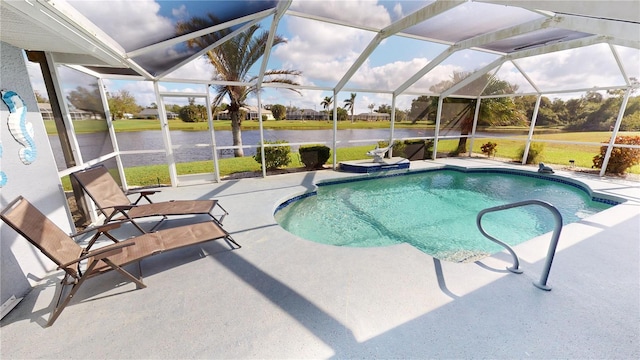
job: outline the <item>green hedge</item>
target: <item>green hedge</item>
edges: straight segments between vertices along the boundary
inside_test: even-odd
[[[282,145],[280,146],[264,147],[265,157],[265,164],[267,170],[274,170],[278,168],[285,167],[291,163],[290,152],[291,154],[291,147],[288,145]],[[257,151],[254,157],[255,161],[262,164],[262,160],[261,149],[257,149]],[[265,141],[264,144],[288,144],[288,142],[283,140],[278,140],[274,141]]]
[[[322,168],[325,163],[329,160],[330,156],[330,148],[324,145],[306,145],[299,148],[300,159],[307,169]]]

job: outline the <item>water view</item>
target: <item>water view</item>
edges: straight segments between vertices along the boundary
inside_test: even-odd
[[[156,150],[160,152],[122,156],[125,167],[148,165],[166,164],[162,134],[160,131],[138,131],[134,132],[117,132],[118,145],[121,151]],[[170,131],[176,162],[204,161],[212,159],[209,131]],[[333,130],[329,129],[317,130],[280,130],[264,129],[264,137],[266,141],[285,140],[291,143],[326,143],[330,148],[333,140]],[[112,147],[109,138],[103,133],[76,134],[77,136],[83,159],[92,159],[112,152]],[[369,142],[357,142],[361,140],[380,140],[387,139],[389,135],[389,129],[346,129],[337,131],[337,138],[340,147],[345,147],[372,144]],[[394,138],[417,138],[434,136],[434,130],[418,129],[394,129]],[[50,135],[49,138],[59,170],[64,168],[64,161],[59,141],[55,135]],[[258,130],[242,130],[243,145],[257,146],[260,142],[260,134]],[[232,146],[232,138],[231,131],[215,131],[217,147]],[[218,154],[219,158],[233,157],[233,149],[219,149]],[[454,136],[459,135],[459,131],[451,130],[444,134],[441,131],[440,136]],[[244,148],[245,156],[253,156],[256,148]],[[492,134],[492,138],[514,134]],[[291,146],[293,151],[297,151],[298,146]],[[479,136],[486,136],[490,134],[478,133]]]
[[[162,135],[161,131],[138,131],[134,132],[123,132],[117,133],[118,145],[121,151],[147,150],[158,150],[163,152],[122,157],[126,166],[165,164],[166,160]],[[175,150],[176,162],[212,160],[212,152],[210,147],[206,145],[211,143],[209,131],[170,131],[171,139],[173,147],[185,146]],[[329,129],[325,130],[275,130],[265,129],[264,136],[266,141],[286,140],[291,143],[308,142],[326,143],[330,147],[333,140],[333,131]],[[83,159],[92,159],[111,152],[111,143],[104,133],[77,134],[77,136]],[[386,139],[389,135],[389,130],[383,129],[350,129],[337,131],[337,137],[341,147],[356,146],[363,144],[355,142],[347,143],[351,140]],[[395,137],[404,138],[433,136],[433,130],[395,129]],[[258,130],[242,130],[243,145],[258,145],[260,141],[260,134]],[[60,145],[56,135],[49,136],[59,170],[63,168],[64,161]],[[216,146],[232,146],[232,138],[231,131],[215,131]],[[233,157],[233,150],[218,150],[218,157]],[[256,150],[252,148],[245,148],[245,156],[253,156]],[[194,147],[197,143],[205,146]],[[296,145],[291,149],[297,149]]]

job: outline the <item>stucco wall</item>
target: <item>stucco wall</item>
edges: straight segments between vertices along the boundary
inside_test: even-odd
[[[21,97],[27,108],[26,122],[33,126],[33,136],[36,146],[37,156],[31,164],[27,165],[20,159],[19,152],[24,146],[17,142],[9,131],[8,122],[11,113],[4,101],[0,101],[0,138],[3,149],[0,161],[0,170],[6,174],[7,182],[0,189],[0,208],[4,209],[6,205],[19,195],[24,196],[67,233],[71,231],[71,223],[65,203],[64,193],[60,184],[54,159],[49,143],[42,118],[38,110],[33,90],[31,86],[22,50],[0,41],[0,89],[13,91]],[[8,226],[0,221],[0,303],[4,303],[11,295],[22,296],[30,290],[32,285],[40,279],[50,270],[55,268],[54,264],[48,259],[44,257],[29,243]]]

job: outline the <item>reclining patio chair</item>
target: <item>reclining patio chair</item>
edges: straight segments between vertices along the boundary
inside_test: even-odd
[[[120,221],[125,220],[130,221],[143,233],[147,232],[136,223],[135,219],[150,217],[163,217],[160,221],[154,225],[150,231],[155,230],[169,216],[194,215],[210,215],[220,226],[228,212],[215,200],[179,200],[153,203],[149,197],[159,190],[142,190],[125,193],[108,171],[105,166],[101,164],[87,169],[81,170],[71,174],[105,217],[104,224],[114,221]],[[223,212],[218,219],[211,213],[216,206]],[[127,195],[137,194],[139,196],[133,203]],[[143,198],[150,203],[139,204]]]
[[[30,242],[65,272],[56,304],[46,326],[52,325],[86,279],[102,274],[111,270],[117,271],[136,284],[138,288],[146,287],[141,278],[137,278],[122,268],[123,266],[166,251],[214,240],[223,239],[240,247],[215,221],[210,221],[161,230],[153,233],[148,233],[119,242],[109,231],[119,227],[123,222],[103,225],[89,231],[96,231],[85,249],[71,238],[89,232],[87,231],[69,236],[24,198],[20,196],[11,202],[0,214],[1,219]],[[116,243],[94,249],[90,249],[102,234]],[[64,301],[60,302],[67,285],[73,285]]]

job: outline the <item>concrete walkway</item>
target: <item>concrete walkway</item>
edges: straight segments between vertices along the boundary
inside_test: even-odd
[[[640,183],[566,172],[599,191],[632,200],[564,228],[549,279],[550,292],[539,290],[531,284],[540,277],[550,237],[549,233],[515,247],[525,274],[516,275],[504,270],[511,258],[504,252],[474,263],[462,264],[439,261],[406,244],[380,248],[348,248],[328,246],[300,239],[279,227],[272,216],[277,205],[292,196],[312,190],[318,180],[354,175],[327,170],[272,176],[262,179],[229,180],[218,184],[181,187],[162,191],[158,199],[218,199],[230,213],[223,225],[243,248],[232,251],[225,242],[213,242],[145,259],[141,264],[147,289],[137,290],[114,272],[86,282],[53,326],[45,329],[60,273],[51,273],[0,323],[0,356],[4,359],[35,358],[258,358],[262,359],[307,358],[600,358],[640,359]],[[412,162],[412,168],[443,165],[508,167],[504,163],[475,159],[445,159],[432,162]]]

